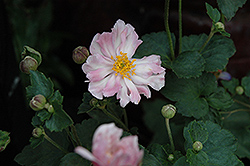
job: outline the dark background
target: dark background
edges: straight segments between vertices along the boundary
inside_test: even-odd
[[[71,56],[74,48],[80,45],[89,47],[93,37],[97,33],[101,33],[105,31],[110,31],[117,19],[121,19],[134,26],[136,31],[140,37],[145,34],[153,32],[164,31],[164,24],[163,20],[164,10],[164,0],[52,0],[52,20],[49,26],[49,33],[56,33],[67,34],[60,38],[61,43],[51,49],[46,53],[57,57],[60,61],[54,61],[55,65],[62,62],[70,69],[73,77],[69,80],[65,80],[56,77],[56,74],[48,75],[61,84],[58,87],[64,97],[64,108],[68,114],[70,114],[77,123],[87,116],[84,115],[76,116],[77,108],[81,103],[82,95],[87,89],[87,83],[84,84],[85,76],[81,69],[81,66],[74,63]],[[16,85],[16,87],[12,87],[14,80],[18,80],[20,73],[12,39],[15,34],[10,20],[10,16],[8,10],[8,4],[4,1],[0,1],[0,93],[1,97],[0,102],[0,116],[1,130],[11,132],[11,141],[6,150],[0,153],[0,166],[4,160],[9,165],[17,165],[13,160],[16,154],[20,153],[24,146],[29,144],[29,140],[33,128],[30,123],[34,112],[28,107],[25,98],[25,88],[20,80]],[[238,11],[236,16],[228,23],[226,23],[226,29],[231,35],[237,49],[236,54],[231,58],[227,68],[229,73],[234,77],[241,78],[249,72],[250,68],[250,3],[248,2]],[[183,35],[210,33],[211,22],[205,12],[205,1],[197,0],[190,0],[188,1],[183,1]],[[130,105],[126,106],[131,125],[139,126],[141,144],[146,145],[150,142],[150,135],[144,127],[142,120],[143,113],[139,106]],[[178,25],[177,0],[171,1],[170,24],[171,31],[178,37]],[[47,2],[42,0],[23,0],[22,7],[18,6],[19,10],[33,9],[41,7]],[[209,2],[213,7],[217,6],[215,0]],[[38,51],[43,52],[43,50]]]

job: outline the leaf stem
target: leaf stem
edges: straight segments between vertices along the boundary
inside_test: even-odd
[[[182,0],[179,0],[179,7],[178,11],[179,15],[179,55],[181,53],[182,49]]]
[[[222,114],[228,114],[225,118],[223,117],[221,118],[225,119],[231,116],[231,114],[242,111],[250,112],[250,110],[248,109],[236,109],[236,110],[225,112],[219,112]]]
[[[173,153],[175,150],[175,148],[173,140],[170,126],[169,121],[169,120],[167,117],[165,120],[168,134],[171,146],[171,149]]]
[[[113,115],[108,111],[104,108],[102,108],[102,110],[105,114],[111,118],[121,126],[124,130],[129,131],[128,127],[119,119],[115,116]]]
[[[128,121],[127,114],[125,109],[123,109],[124,115],[124,121],[126,126],[128,127]]]
[[[68,127],[64,130],[66,130],[67,134],[69,137],[74,147],[78,146],[76,144],[76,143],[72,137],[72,134],[70,132]]]
[[[78,136],[76,130],[75,126],[73,125],[74,124],[70,125],[72,133],[75,139],[78,146],[81,146],[82,145]]]
[[[214,34],[214,30],[213,32],[212,28],[207,39],[200,49],[199,52],[200,54],[202,51],[208,43],[213,36]]]
[[[172,60],[176,59],[175,58],[173,44],[172,37],[171,39],[171,34],[169,26],[169,8],[170,0],[165,0],[165,12],[164,14],[165,18],[164,19],[165,23],[165,27],[167,34],[169,44]]]
[[[249,108],[250,108],[250,105],[235,99],[234,98],[235,103],[236,101],[237,103]]]
[[[65,153],[69,153],[69,152],[59,145],[54,141],[44,132],[43,135],[44,133],[44,138],[57,148],[60,150]]]

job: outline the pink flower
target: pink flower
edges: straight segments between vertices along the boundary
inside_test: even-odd
[[[90,152],[86,149],[80,146],[79,146],[75,148],[75,152],[80,155],[84,158],[89,160],[92,161],[93,165],[96,166],[139,166],[142,160],[143,156],[143,150],[139,150],[138,143],[138,137],[136,136],[130,136],[124,137],[120,139],[121,136],[123,131],[115,126],[113,122],[109,124],[104,124],[98,127],[94,134],[93,138],[92,147],[92,153]]]
[[[136,104],[138,104],[141,98],[139,94],[144,94],[147,98],[151,97],[149,86],[158,91],[165,85],[165,69],[159,65],[161,65],[160,55],[153,55],[139,59],[132,58],[137,48],[143,41],[138,40],[138,36],[130,24],[125,24],[122,20],[118,20],[111,32],[104,32],[101,34],[96,34],[93,39],[90,48],[90,52],[91,54],[83,65],[82,68],[90,82],[88,89],[92,95],[99,99],[103,99],[103,96],[108,97],[117,94],[117,99],[120,99],[120,106],[125,107],[130,101]]]

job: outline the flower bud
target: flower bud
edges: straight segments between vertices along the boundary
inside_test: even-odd
[[[244,92],[244,90],[242,86],[237,86],[236,88],[236,92],[238,95],[242,95]]]
[[[33,128],[32,135],[36,138],[38,138],[42,136],[44,131],[43,128],[37,127],[34,129]]]
[[[42,110],[45,106],[46,102],[46,98],[42,95],[38,94],[39,95],[34,96],[30,102],[29,104],[31,108],[35,111],[37,111]]]
[[[163,105],[161,112],[164,117],[165,118],[169,119],[174,117],[174,116],[176,112],[176,107],[171,104],[169,104],[164,106]]]
[[[193,149],[198,152],[198,151],[202,150],[203,146],[201,142],[199,141],[195,141],[193,144]]]
[[[72,57],[75,63],[80,64],[84,63],[88,57],[89,56],[89,52],[87,48],[83,46],[79,46],[73,50],[73,52]]]
[[[168,157],[169,162],[170,161],[173,161],[174,159],[174,155],[172,154],[171,153]]]
[[[49,105],[48,110],[49,113],[54,113],[55,111],[53,107],[53,105]]]
[[[223,23],[222,22],[219,22],[215,23],[215,29],[219,30],[220,31],[226,30],[225,29],[225,27]]]
[[[20,70],[25,73],[27,74],[31,73],[28,71],[33,70],[35,71],[36,69],[37,71],[38,63],[39,62],[35,61],[37,60],[29,56],[27,56],[20,62],[19,66]]]
[[[1,153],[4,149],[5,151],[5,149],[10,142],[10,139],[9,134],[11,133],[4,131],[0,130],[0,151]]]
[[[40,63],[41,65],[42,58],[41,54],[39,52],[28,46],[24,46],[24,49],[22,53],[21,54],[22,59],[26,57],[27,56],[29,56],[33,58],[37,61],[39,67]]]

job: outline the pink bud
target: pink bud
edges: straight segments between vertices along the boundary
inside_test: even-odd
[[[86,149],[82,147],[76,147],[75,152],[82,156],[82,157],[92,161],[93,165],[96,166],[122,166],[126,165],[133,166],[139,166],[142,160],[143,156],[143,150],[140,150],[138,144],[138,137],[136,136],[130,136],[124,137],[120,139],[122,135],[122,129],[117,128],[114,123],[109,123],[111,124],[104,124],[98,127],[94,134],[93,138],[92,147],[92,153],[90,152]]]

